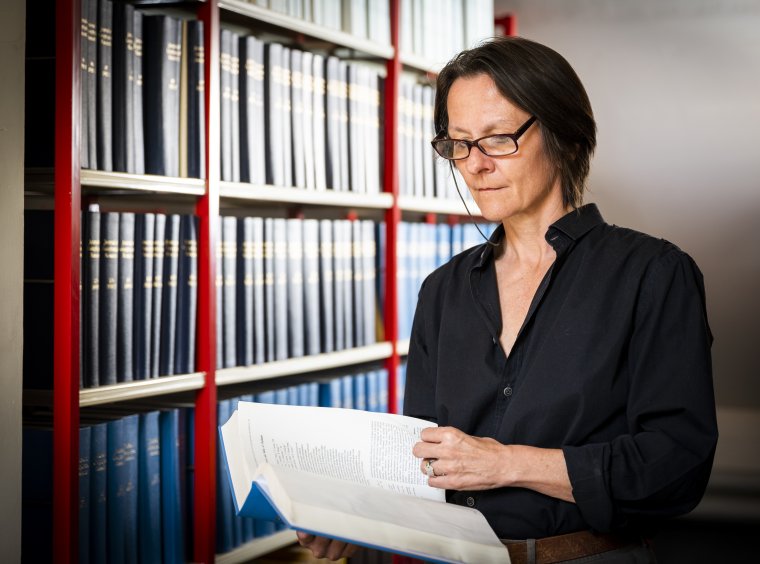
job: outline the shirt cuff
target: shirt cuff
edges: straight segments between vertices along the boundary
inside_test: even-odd
[[[590,444],[582,446],[566,446],[562,448],[572,488],[573,497],[583,517],[592,529],[599,532],[608,532],[613,529],[614,513],[614,508],[610,492],[608,471],[610,455],[609,445],[603,444]]]

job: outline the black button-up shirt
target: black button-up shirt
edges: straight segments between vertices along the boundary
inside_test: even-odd
[[[447,492],[448,502],[478,507],[500,538],[538,538],[585,529],[646,531],[660,518],[688,512],[698,504],[708,480],[717,439],[710,351],[712,337],[707,323],[702,275],[690,257],[669,242],[605,223],[595,205],[587,205],[562,217],[549,228],[545,238],[556,252],[556,259],[538,289],[508,358],[499,342],[502,325],[493,249],[486,243],[459,254],[428,277],[420,290],[409,349],[404,414],[428,419],[479,437],[491,437],[502,443],[563,449],[576,504],[570,503],[523,488],[504,488],[481,491]],[[490,238],[497,243],[505,236],[502,226]]]

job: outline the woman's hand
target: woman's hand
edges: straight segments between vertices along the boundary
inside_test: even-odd
[[[415,444],[412,454],[421,459],[421,471],[429,475],[429,486],[452,490],[483,490],[504,487],[524,487],[565,501],[574,502],[572,490],[562,449],[550,449],[519,445],[504,445],[491,438],[473,437],[453,427],[432,427],[421,430],[421,441]],[[431,472],[427,471],[430,463]]]
[[[358,550],[358,546],[349,544],[342,541],[314,535],[297,530],[297,537],[300,545],[311,550],[315,558],[327,558],[334,561],[343,558],[351,557]]]

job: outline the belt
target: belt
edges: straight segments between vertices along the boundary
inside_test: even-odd
[[[501,540],[509,552],[512,564],[551,564],[568,560],[590,556],[640,543],[640,539],[622,535],[596,533],[589,531],[580,531],[572,533],[531,540]]]

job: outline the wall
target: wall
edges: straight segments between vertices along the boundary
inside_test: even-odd
[[[25,0],[5,0],[0,8],[0,69],[4,70],[0,84],[0,242],[0,349],[0,454],[0,553],[4,562],[18,562],[20,558],[21,472],[21,401],[22,359],[23,185],[24,83],[24,34]]]
[[[592,167],[587,200],[598,202],[607,221],[637,229],[671,240],[694,257],[705,275],[709,318],[715,338],[713,349],[715,387],[721,431],[715,474],[719,483],[740,483],[760,495],[760,449],[757,442],[760,423],[760,253],[752,238],[760,226],[760,21],[760,1],[743,0],[495,0],[495,14],[515,13],[518,33],[553,47],[570,61],[587,87],[598,123],[598,149]],[[754,517],[760,516],[760,503],[754,498]]]

